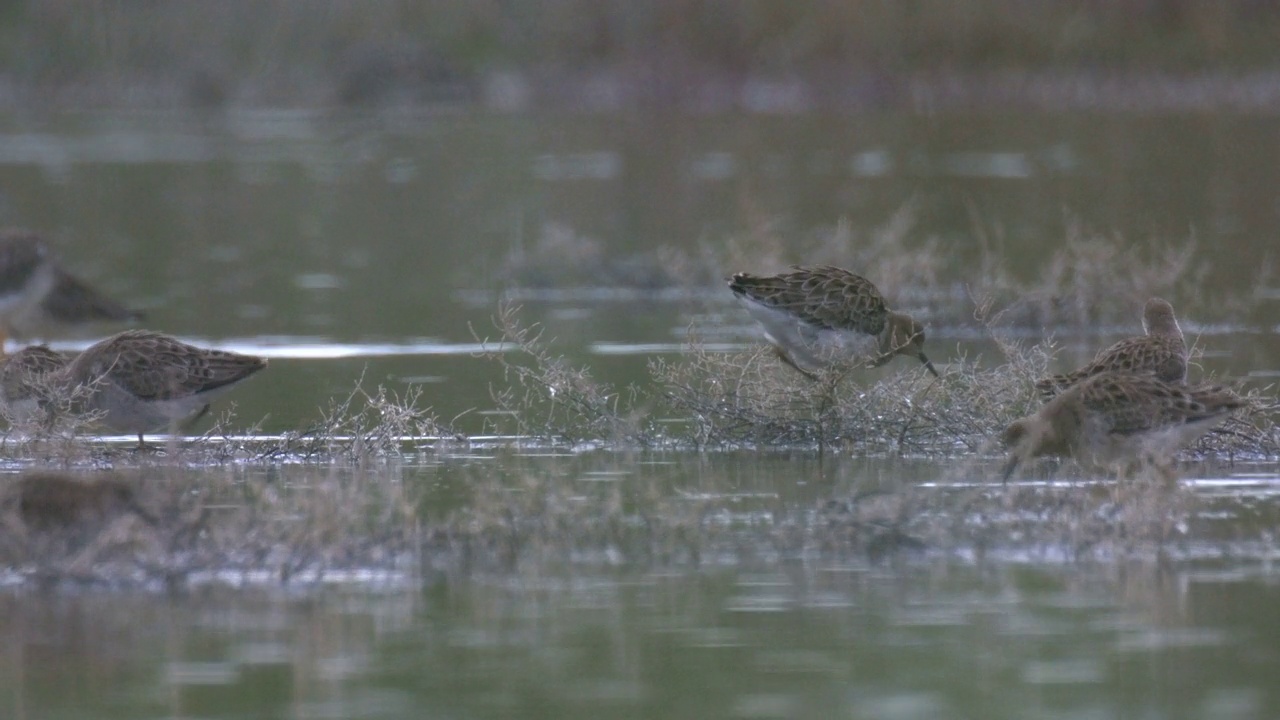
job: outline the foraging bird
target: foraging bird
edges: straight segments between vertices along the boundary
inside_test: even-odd
[[[61,531],[75,533],[82,530],[92,530],[94,525],[99,525],[122,515],[132,513],[151,526],[156,523],[155,517],[139,504],[133,486],[125,481],[112,475],[62,473],[47,471],[27,472],[14,481],[11,492],[16,496],[18,513],[28,531],[45,532]]]
[[[876,286],[861,276],[833,266],[793,266],[790,271],[774,276],[757,276],[746,273],[735,274],[728,281],[729,288],[764,329],[765,336],[782,360],[812,379],[816,372],[845,356],[865,353],[874,342],[872,367],[883,365],[898,354],[918,358],[936,378],[938,373],[923,351],[925,336],[923,326],[907,315],[891,311]]]
[[[1246,406],[1248,402],[1225,387],[1214,385],[1189,386],[1164,381],[1152,375],[1100,372],[1067,389],[1033,414],[1015,421],[1003,432],[1003,440],[1010,453],[1003,472],[1006,482],[1018,465],[1035,457],[1049,455],[1074,458],[1083,465],[1094,468],[1147,462],[1167,468],[1175,452],[1226,419],[1232,411]]]
[[[1089,364],[1073,372],[1048,377],[1037,382],[1035,387],[1046,402],[1057,394],[1083,380],[1103,372],[1147,373],[1167,382],[1185,382],[1187,370],[1187,353],[1184,338],[1171,305],[1161,298],[1151,297],[1145,305],[1143,316],[1144,335],[1124,339],[1099,352]]]
[[[59,382],[85,396],[79,400],[84,410],[101,412],[103,423],[119,431],[137,434],[141,446],[145,432],[192,422],[208,411],[211,402],[268,365],[266,359],[232,352],[197,347],[160,333],[143,330],[129,330],[92,345],[69,363],[66,368],[49,377],[51,382]]]
[[[51,326],[72,326],[97,321],[131,322],[141,319],[141,314],[125,307],[101,294],[63,269],[48,244],[36,233],[19,229],[0,230],[0,349],[8,336],[27,336]]]
[[[51,399],[54,389],[49,382],[49,375],[64,369],[69,361],[67,356],[51,349],[46,344],[27,347],[11,355],[0,357],[0,414],[14,422],[24,422],[32,418],[42,405]]]

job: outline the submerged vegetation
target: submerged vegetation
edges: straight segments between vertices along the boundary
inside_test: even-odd
[[[910,201],[897,209],[881,226],[860,230],[846,222],[799,236],[785,236],[768,226],[720,240],[663,246],[650,256],[610,255],[601,243],[558,224],[547,224],[529,246],[510,249],[498,273],[509,299],[539,298],[544,288],[582,285],[590,277],[600,286],[665,293],[718,305],[729,300],[723,284],[728,274],[741,271],[768,275],[792,265],[830,265],[852,269],[872,281],[894,305],[934,327],[985,333],[988,325],[1017,334],[1038,335],[1044,331],[1094,335],[1097,329],[1131,325],[1146,299],[1159,295],[1179,307],[1194,307],[1213,313],[1205,322],[1225,322],[1250,315],[1261,303],[1257,290],[1268,286],[1276,273],[1273,259],[1265,256],[1249,269],[1255,274],[1223,285],[1205,282],[1215,270],[1212,257],[1203,252],[1193,235],[1182,239],[1137,241],[1117,234],[1098,233],[1076,219],[1069,219],[1047,258],[1036,261],[1037,274],[1022,276],[1015,272],[1010,257],[1020,251],[1017,242],[975,221],[976,248],[934,236],[920,237],[918,208]],[[1231,294],[1207,294],[1207,287],[1231,287]],[[980,304],[990,317],[974,318],[974,307]]]
[[[1190,303],[1200,268],[1189,262],[1192,244],[1135,247],[1075,229],[1035,282],[1015,282],[991,251],[979,259],[985,270],[972,286],[948,285],[942,269],[953,260],[940,242],[903,243],[912,221],[908,207],[887,227],[861,238],[844,226],[802,248],[806,262],[855,263],[902,303],[936,309],[929,322],[967,328],[996,349],[990,356],[952,356],[935,379],[913,362],[874,368],[840,363],[810,379],[784,365],[763,347],[713,352],[696,320],[680,356],[653,358],[645,384],[616,388],[561,352],[542,326],[527,322],[515,302],[500,303],[491,331],[472,329],[498,373],[484,418],[486,436],[466,436],[433,412],[416,388],[401,394],[360,381],[304,428],[274,436],[230,431],[239,424],[229,410],[204,434],[137,451],[90,439],[96,417],[69,412],[76,402],[28,387],[46,401],[42,411],[12,418],[2,445],[10,466],[25,473],[0,487],[0,564],[27,580],[183,587],[198,582],[321,582],[355,573],[390,578],[467,572],[505,572],[578,566],[683,567],[793,559],[1034,552],[1077,558],[1167,553],[1204,522],[1191,491],[1142,474],[1122,482],[1000,486],[994,466],[1002,429],[1040,405],[1034,382],[1047,374],[1056,349],[1051,341],[1032,343],[1026,328],[1131,323],[1133,310],[1150,294]],[[677,493],[651,478],[585,487],[570,476],[516,460],[527,449],[572,458],[601,450],[616,454],[788,450],[831,463],[847,457],[955,458],[936,484],[864,482],[799,506],[702,489]],[[1240,387],[1250,406],[1185,450],[1183,457],[1236,463],[1280,460],[1279,402],[1271,388]],[[685,287],[720,285],[720,269],[787,263],[765,234],[716,247],[664,251],[665,282]],[[512,453],[513,463],[500,471],[463,464],[466,501],[440,509],[423,502],[424,489],[403,481],[403,468],[474,452]],[[1193,367],[1203,349],[1191,347]],[[1125,287],[1117,298],[1102,290]]]

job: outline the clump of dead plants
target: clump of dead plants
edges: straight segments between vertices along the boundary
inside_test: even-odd
[[[502,367],[505,381],[492,391],[494,403],[511,425],[494,424],[493,431],[517,434],[532,444],[572,447],[721,449],[775,447],[830,449],[861,454],[943,456],[993,451],[992,442],[1009,423],[1040,406],[1033,383],[1046,375],[1054,353],[1051,344],[1030,345],[1013,338],[991,299],[982,299],[972,312],[997,347],[997,358],[955,358],[936,380],[903,359],[877,371],[853,363],[834,366],[811,380],[786,367],[764,346],[737,352],[711,352],[702,345],[695,329],[690,331],[687,350],[674,360],[659,357],[650,363],[651,383],[645,388],[618,389],[594,379],[589,370],[554,352],[538,325],[524,326],[514,305],[502,306],[494,323],[501,335],[486,355]],[[1280,457],[1280,446],[1274,424],[1275,400],[1264,391],[1252,390],[1253,409],[1195,447],[1191,453],[1218,452],[1258,458]]]
[[[519,307],[502,304],[494,320],[498,335],[481,355],[499,366],[503,379],[490,390],[495,411],[487,416],[488,432],[517,437],[523,445],[615,450],[663,448],[701,450],[772,447],[805,448],[878,455],[945,456],[993,451],[992,441],[1008,423],[1038,407],[1033,382],[1047,373],[1054,349],[1046,344],[1027,345],[1009,333],[1004,311],[993,313],[994,300],[982,299],[972,314],[998,348],[995,357],[957,357],[936,380],[903,358],[874,371],[854,363],[834,366],[811,380],[782,365],[764,346],[736,352],[711,352],[701,343],[696,328],[690,330],[687,351],[674,359],[658,358],[650,362],[650,384],[619,389],[596,379],[588,368],[557,353],[540,326],[522,323]],[[227,411],[203,437],[169,442],[159,455],[106,449],[80,440],[95,418],[70,411],[76,399],[60,398],[29,418],[13,418],[3,444],[11,459],[43,466],[71,467],[92,464],[196,464],[305,462],[367,465],[469,441],[425,406],[417,387],[398,394],[382,386],[366,390],[362,379],[348,395],[331,401],[312,426],[275,436],[230,432],[235,417]],[[1280,436],[1274,424],[1278,406],[1269,389],[1251,389],[1251,407],[1188,450],[1193,455],[1217,454],[1232,459],[1280,458]]]
[[[331,399],[315,422],[306,427],[274,436],[259,433],[260,422],[245,429],[237,420],[233,403],[221,412],[207,431],[193,438],[169,437],[141,448],[86,442],[98,429],[99,412],[82,412],[79,406],[89,388],[48,387],[41,392],[42,404],[29,414],[3,413],[9,427],[0,439],[0,445],[9,459],[36,466],[66,468],[90,465],[161,465],[178,463],[207,466],[248,461],[262,463],[296,462],[364,465],[403,458],[407,453],[441,444],[464,443],[466,439],[443,422],[422,401],[420,388],[412,387],[400,394],[382,385],[369,390],[361,376],[347,395]]]
[[[300,431],[287,433],[277,439],[255,444],[250,450],[257,460],[289,459],[307,462],[347,462],[362,465],[375,461],[399,458],[427,443],[465,441],[427,407],[421,406],[421,389],[415,386],[400,394],[379,385],[372,391],[364,388],[363,376],[346,397],[332,399],[315,424]],[[224,434],[218,426],[209,432],[216,435]]]
[[[417,510],[396,478],[359,472],[332,472],[328,476],[250,473],[230,467],[222,474],[205,470],[196,484],[180,467],[172,466],[119,473],[103,471],[32,471],[0,486],[0,566],[43,583],[158,585],[179,588],[206,581],[274,583],[321,582],[344,572],[411,572],[417,551]]]
[[[469,499],[437,521],[424,523],[423,562],[428,571],[440,573],[526,573],[539,576],[600,568],[639,570],[715,567],[777,567],[779,562],[835,561],[858,563],[919,559],[1041,557],[1057,562],[1151,558],[1177,554],[1200,510],[1191,489],[1168,485],[1158,473],[1142,474],[1122,483],[1049,484],[1006,487],[965,483],[928,487],[911,484],[859,489],[798,504],[780,503],[770,496],[745,499],[714,485],[694,494],[672,492],[641,476],[629,476],[627,483],[588,483],[559,465],[548,469],[525,468],[510,477],[482,472],[468,479]]]
[[[570,463],[466,469],[466,498],[429,514],[419,486],[392,473],[351,470],[263,473],[237,468],[201,473],[199,483],[175,468],[112,472],[30,472],[0,487],[0,564],[14,578],[49,586],[74,585],[184,589],[205,584],[307,586],[332,582],[416,584],[425,577],[482,574],[545,576],[583,571],[775,567],[780,562],[850,562],[1042,555],[1059,561],[1110,560],[1176,553],[1197,513],[1189,490],[1140,476],[1130,482],[1008,487],[961,484],[927,487],[910,484],[824,496],[807,503],[781,503],[768,494],[747,499],[713,483],[696,493],[673,492],[667,476],[631,474],[626,482],[593,482],[574,472]]]
[[[62,383],[51,382],[43,375],[22,372],[19,376],[7,376],[9,404],[0,404],[0,415],[7,427],[0,439],[0,449],[8,458],[23,457],[48,465],[66,465],[87,459],[88,453],[79,438],[94,427],[101,417],[101,411],[84,411],[85,402],[96,389],[89,385],[68,386]]]
[[[500,338],[495,342],[476,336],[488,349],[482,356],[499,364],[503,373],[503,384],[492,389],[491,398],[497,411],[496,416],[509,418],[514,426],[492,428],[498,432],[508,432],[551,444],[606,443],[613,447],[644,446],[653,444],[655,438],[645,422],[641,392],[635,388],[619,390],[596,380],[588,368],[574,364],[553,351],[540,326],[521,323],[519,306],[503,303],[493,321]]]
[[[602,243],[581,237],[568,228],[558,227],[527,248],[514,249],[504,264],[503,278],[511,295],[519,296],[522,290],[589,283],[657,292],[680,289],[683,297],[729,303],[728,294],[720,291],[725,275],[737,271],[774,273],[794,264],[832,264],[855,271],[874,281],[893,305],[939,327],[973,327],[965,300],[970,295],[989,297],[1006,309],[1000,320],[1011,328],[1087,334],[1101,327],[1131,326],[1148,296],[1163,296],[1177,307],[1215,308],[1222,316],[1201,319],[1214,321],[1247,315],[1260,301],[1250,292],[1228,297],[1204,297],[1202,289],[1214,268],[1194,237],[1135,239],[1091,229],[1076,217],[1066,216],[1060,237],[1038,239],[1036,246],[1055,248],[1048,258],[1036,258],[1034,274],[1011,264],[1012,244],[1000,227],[987,227],[978,217],[972,222],[975,244],[958,251],[956,243],[921,231],[919,203],[907,202],[877,226],[859,228],[846,221],[800,235],[765,217],[738,234],[661,247],[649,257],[610,257]],[[1268,259],[1259,269],[1259,282],[1275,272]]]
[[[651,364],[652,373],[674,415],[690,418],[693,442],[700,447],[787,445],[829,447],[866,453],[944,455],[981,450],[1006,425],[1034,404],[1033,379],[1044,375],[1052,354],[1042,346],[1027,347],[993,334],[1003,356],[993,364],[961,357],[946,368],[941,378],[934,379],[903,361],[875,374],[855,364],[837,365],[820,373],[816,381],[788,370],[765,348],[733,353],[708,353],[691,333],[688,352],[675,362],[658,359]],[[990,325],[989,305],[982,305],[977,314]]]

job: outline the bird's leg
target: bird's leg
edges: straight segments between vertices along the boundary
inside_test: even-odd
[[[815,381],[819,379],[817,375],[800,367],[783,349],[775,345],[773,348],[779,359],[811,380]]]
[[[189,432],[192,427],[205,416],[209,413],[211,407],[211,403],[206,403],[196,414],[188,418],[182,422],[180,427],[183,432]]]
[[[154,452],[157,448],[154,446],[146,443],[144,439],[143,433],[139,432],[137,436],[138,438],[138,445],[133,448],[133,452],[137,453],[140,452]]]

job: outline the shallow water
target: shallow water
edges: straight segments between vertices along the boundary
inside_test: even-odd
[[[729,349],[756,341],[755,329],[719,285],[664,285],[654,251],[660,246],[739,246],[742,266],[698,269],[711,278],[780,261],[803,261],[802,252],[843,220],[858,234],[909,222],[903,240],[911,247],[932,240],[959,259],[939,278],[953,289],[944,298],[915,298],[901,287],[902,305],[925,319],[970,316],[964,306],[984,248],[1005,259],[1014,273],[1029,281],[1075,225],[1133,243],[1197,241],[1187,287],[1168,287],[1189,337],[1203,334],[1204,371],[1237,375],[1276,372],[1276,294],[1265,272],[1280,218],[1268,210],[1276,169],[1252,149],[1276,144],[1276,130],[1245,116],[1189,117],[870,114],[849,119],[797,117],[670,118],[651,127],[596,117],[422,116],[410,118],[236,111],[214,118],[173,114],[73,117],[32,128],[13,118],[0,129],[0,218],[53,233],[68,264],[118,297],[148,311],[147,326],[203,342],[271,355],[275,366],[235,395],[241,417],[275,433],[307,423],[332,394],[350,390],[356,376],[397,389],[422,382],[442,418],[484,408],[497,367],[473,357],[479,339],[495,339],[491,318],[505,288],[571,357],[586,359],[610,382],[645,382],[644,357],[678,350],[693,323],[704,340]],[[1132,312],[1078,340],[1081,328],[1049,328],[1064,344],[1062,362],[1070,365],[1113,336],[1138,332],[1137,298]],[[976,327],[932,321],[929,340],[935,362],[989,351]],[[1243,314],[1223,312],[1232,298],[1247,300]],[[1099,290],[1126,298],[1126,287]]]
[[[573,552],[526,548],[514,567],[460,567],[427,550],[421,566],[332,572],[323,582],[301,577],[283,586],[267,572],[200,576],[182,593],[116,589],[48,590],[17,584],[0,594],[0,706],[13,719],[77,717],[180,717],[246,718],[577,717],[1273,717],[1280,709],[1273,679],[1280,666],[1275,633],[1280,621],[1272,528],[1280,515],[1280,481],[1273,471],[1195,465],[1185,469],[1202,513],[1161,554],[1066,559],[1063,546],[1028,537],[1003,539],[984,552],[961,540],[953,547],[909,547],[874,559],[848,545],[781,541],[801,518],[870,485],[887,491],[923,482],[927,492],[948,492],[976,482],[995,489],[991,464],[973,464],[962,472],[926,461],[817,460],[808,454],[623,456],[597,453],[456,459],[398,468],[395,481],[419,492],[424,519],[467,505],[483,477],[504,476],[518,494],[543,491],[517,478],[541,477],[583,503],[616,489],[659,488],[657,496],[702,507],[703,554],[696,563],[583,543]],[[251,469],[244,481],[302,485],[314,471],[296,467],[267,480]],[[1084,493],[1096,484],[1064,476],[1056,480]],[[213,482],[217,472],[190,471],[192,483]]]
[[[585,529],[579,544],[521,547],[520,562],[461,562],[427,543],[412,563],[340,568],[321,581],[240,570],[202,574],[177,593],[152,585],[41,588],[10,568],[0,588],[0,717],[606,717],[1273,717],[1280,714],[1276,548],[1280,478],[1274,466],[1193,465],[1183,470],[1197,509],[1158,552],[1103,544],[1085,549],[1065,519],[1121,535],[1104,497],[1077,516],[1056,514],[1052,504],[1004,507],[993,458],[948,460],[818,457],[811,451],[636,455],[554,449],[518,454],[500,437],[467,447],[422,450],[371,468],[232,463],[233,469],[182,468],[194,489],[221,483],[307,493],[327,482],[397,487],[413,497],[426,529],[476,505],[490,482],[512,506],[544,492]],[[196,342],[271,357],[271,368],[233,393],[238,428],[259,420],[266,435],[304,428],[356,383],[423,389],[425,402],[464,433],[490,432],[497,364],[476,356],[504,289],[567,355],[615,384],[647,383],[646,360],[680,353],[692,323],[713,351],[750,347],[756,332],[719,286],[669,287],[620,262],[667,244],[738,242],[786,262],[843,219],[860,231],[884,226],[911,204],[913,244],[933,238],[975,262],[945,269],[962,290],[985,243],[1031,278],[1074,221],[1137,241],[1196,239],[1197,292],[1171,287],[1185,331],[1205,351],[1195,372],[1247,377],[1261,387],[1280,373],[1275,287],[1252,287],[1280,229],[1273,203],[1275,124],[1241,116],[894,114],[669,118],[444,116],[335,118],[319,112],[233,112],[212,120],[178,114],[75,117],[32,126],[11,117],[0,130],[0,209],[6,222],[52,231],[70,268],[149,313],[147,325]],[[892,495],[907,486],[940,500],[920,522],[955,531],[872,553],[857,537],[833,534],[826,512],[871,488]],[[610,545],[584,528],[613,510],[671,522],[671,546]],[[1053,328],[1064,367],[1140,326],[1136,316],[1103,328]],[[937,322],[929,328],[934,363],[995,352],[975,326]],[[1040,465],[1014,491],[1092,498],[1112,487]],[[530,258],[541,239],[562,236],[591,240]],[[964,294],[920,300],[902,292],[924,318]],[[1221,310],[1242,293],[1256,299],[1240,317]],[[900,360],[859,379],[920,370]],[[989,493],[980,513],[951,499]],[[93,338],[55,340],[73,350]]]

